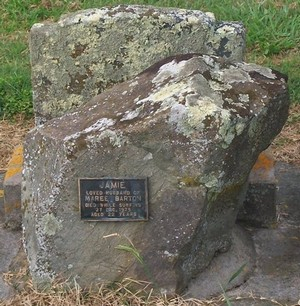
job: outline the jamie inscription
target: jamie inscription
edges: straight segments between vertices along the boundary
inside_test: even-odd
[[[147,178],[99,178],[97,179],[83,178],[78,179],[79,189],[79,199],[80,203],[81,219],[88,221],[142,221],[148,219],[148,203]]]

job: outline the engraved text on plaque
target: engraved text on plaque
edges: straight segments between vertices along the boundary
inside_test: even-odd
[[[142,221],[148,219],[148,203],[147,178],[81,178],[78,180],[79,188],[79,195],[81,219],[87,221]]]

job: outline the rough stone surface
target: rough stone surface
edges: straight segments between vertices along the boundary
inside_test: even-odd
[[[117,85],[96,97],[75,112],[50,121],[32,131],[28,136],[25,146],[22,194],[25,242],[33,280],[39,285],[48,285],[57,274],[75,278],[82,285],[100,281],[111,281],[128,276],[138,279],[146,279],[144,268],[137,263],[133,255],[118,249],[118,245],[129,244],[129,239],[143,257],[154,282],[164,292],[183,292],[210,263],[216,253],[226,251],[230,248],[232,231],[245,191],[248,175],[260,152],[266,148],[281,129],[287,117],[289,104],[286,81],[283,75],[275,71],[252,64],[227,62],[222,58],[190,54],[170,58],[158,63],[131,80]],[[77,179],[81,177],[133,177],[138,176],[149,177],[149,222],[102,222],[90,223],[81,221],[79,217]]]
[[[211,263],[190,285],[185,295],[188,296],[200,299],[205,299],[208,297],[216,296],[220,293],[221,285],[224,290],[229,290],[238,286],[239,285],[244,283],[253,272],[256,262],[256,254],[253,241],[247,232],[240,227],[234,227],[232,234],[232,244],[230,248],[227,252],[219,254],[213,259]],[[238,273],[237,277],[230,281],[231,277],[237,273]]]
[[[56,117],[86,102],[113,84],[121,82],[135,76],[156,62],[172,55],[195,52],[223,56],[232,60],[239,61],[243,59],[245,44],[245,30],[241,23],[233,22],[217,22],[212,13],[204,13],[200,11],[132,5],[128,6],[121,5],[116,7],[86,10],[62,17],[58,23],[41,23],[33,25],[30,36],[30,44],[32,71],[33,99],[37,124],[41,123],[50,118]]]
[[[247,225],[258,227],[274,227],[277,221],[276,204],[276,197],[277,181],[275,177],[275,172],[274,159],[270,152],[267,150],[260,154],[249,176],[249,185],[247,191],[245,200],[238,214],[238,220]]]

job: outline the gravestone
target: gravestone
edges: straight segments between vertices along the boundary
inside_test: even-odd
[[[30,46],[32,73],[33,101],[37,124],[75,109],[109,87],[116,83],[122,82],[136,75],[156,62],[172,55],[194,52],[221,56],[236,61],[242,61],[245,47],[245,29],[241,23],[216,21],[213,14],[200,11],[132,5],[120,5],[112,8],[91,9],[64,16],[56,23],[41,23],[33,25],[30,35]]]
[[[206,289],[201,286],[201,272],[205,270],[216,255],[231,249],[231,245],[247,246],[238,235],[233,236],[233,230],[238,211],[244,198],[248,176],[260,152],[266,148],[281,129],[287,117],[289,104],[286,80],[284,76],[273,70],[244,62],[233,63],[222,58],[207,55],[189,54],[175,56],[159,62],[132,79],[114,86],[95,97],[75,111],[49,121],[29,133],[25,144],[22,197],[25,246],[34,282],[39,286],[48,286],[57,275],[75,280],[83,287],[96,282],[107,282],[119,280],[125,277],[150,280],[163,292],[169,293],[189,291],[193,294],[196,285],[198,292],[203,293]],[[137,261],[134,252],[138,252],[143,260]],[[144,182],[134,186],[132,179]],[[123,221],[123,213],[131,220]],[[241,242],[232,244],[233,237]]]

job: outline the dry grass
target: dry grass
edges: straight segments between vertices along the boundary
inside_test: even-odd
[[[289,117],[287,122],[281,132],[276,138],[271,145],[271,149],[275,158],[275,160],[282,161],[295,164],[300,165],[300,104],[295,106],[291,107]]]
[[[4,119],[0,120],[0,171],[5,169],[14,149],[17,145],[21,144],[23,140],[29,129],[31,129],[34,125],[33,119],[29,120],[24,118],[23,116],[18,116],[11,120],[6,120]]]
[[[54,282],[51,288],[43,292],[36,290],[29,276],[26,267],[17,273],[4,273],[4,280],[16,289],[16,294],[13,298],[4,301],[0,301],[0,306],[69,306],[128,306],[130,305],[141,306],[145,305],[150,306],[216,306],[226,305],[226,299],[222,296],[217,297],[209,300],[202,300],[177,296],[168,297],[164,295],[159,295],[155,294],[150,283],[143,281],[138,281],[131,279],[124,279],[122,282],[109,285],[102,284],[92,289],[83,289],[75,282],[69,283],[65,281],[58,281]],[[248,296],[242,297],[234,297],[229,299],[232,301],[240,301],[240,303],[258,301],[263,301],[269,305],[285,306],[274,300],[267,299],[262,297],[256,297],[250,294]]]
[[[137,281],[130,279],[125,279],[120,283],[115,283],[109,286],[102,284],[95,289],[82,289],[74,280],[71,284],[63,281],[56,281],[50,289],[45,292],[38,291],[33,285],[32,281],[27,275],[26,269],[21,269],[18,274],[8,273],[4,274],[5,281],[9,284],[16,288],[22,288],[12,299],[0,302],[0,306],[42,306],[46,305],[65,306],[87,306],[98,305],[104,306],[137,305],[161,306],[166,305],[175,306],[215,306],[222,305],[225,300],[221,297],[205,301],[194,299],[185,299],[179,296],[169,297],[161,295],[159,296],[154,294],[150,283],[142,281]]]

